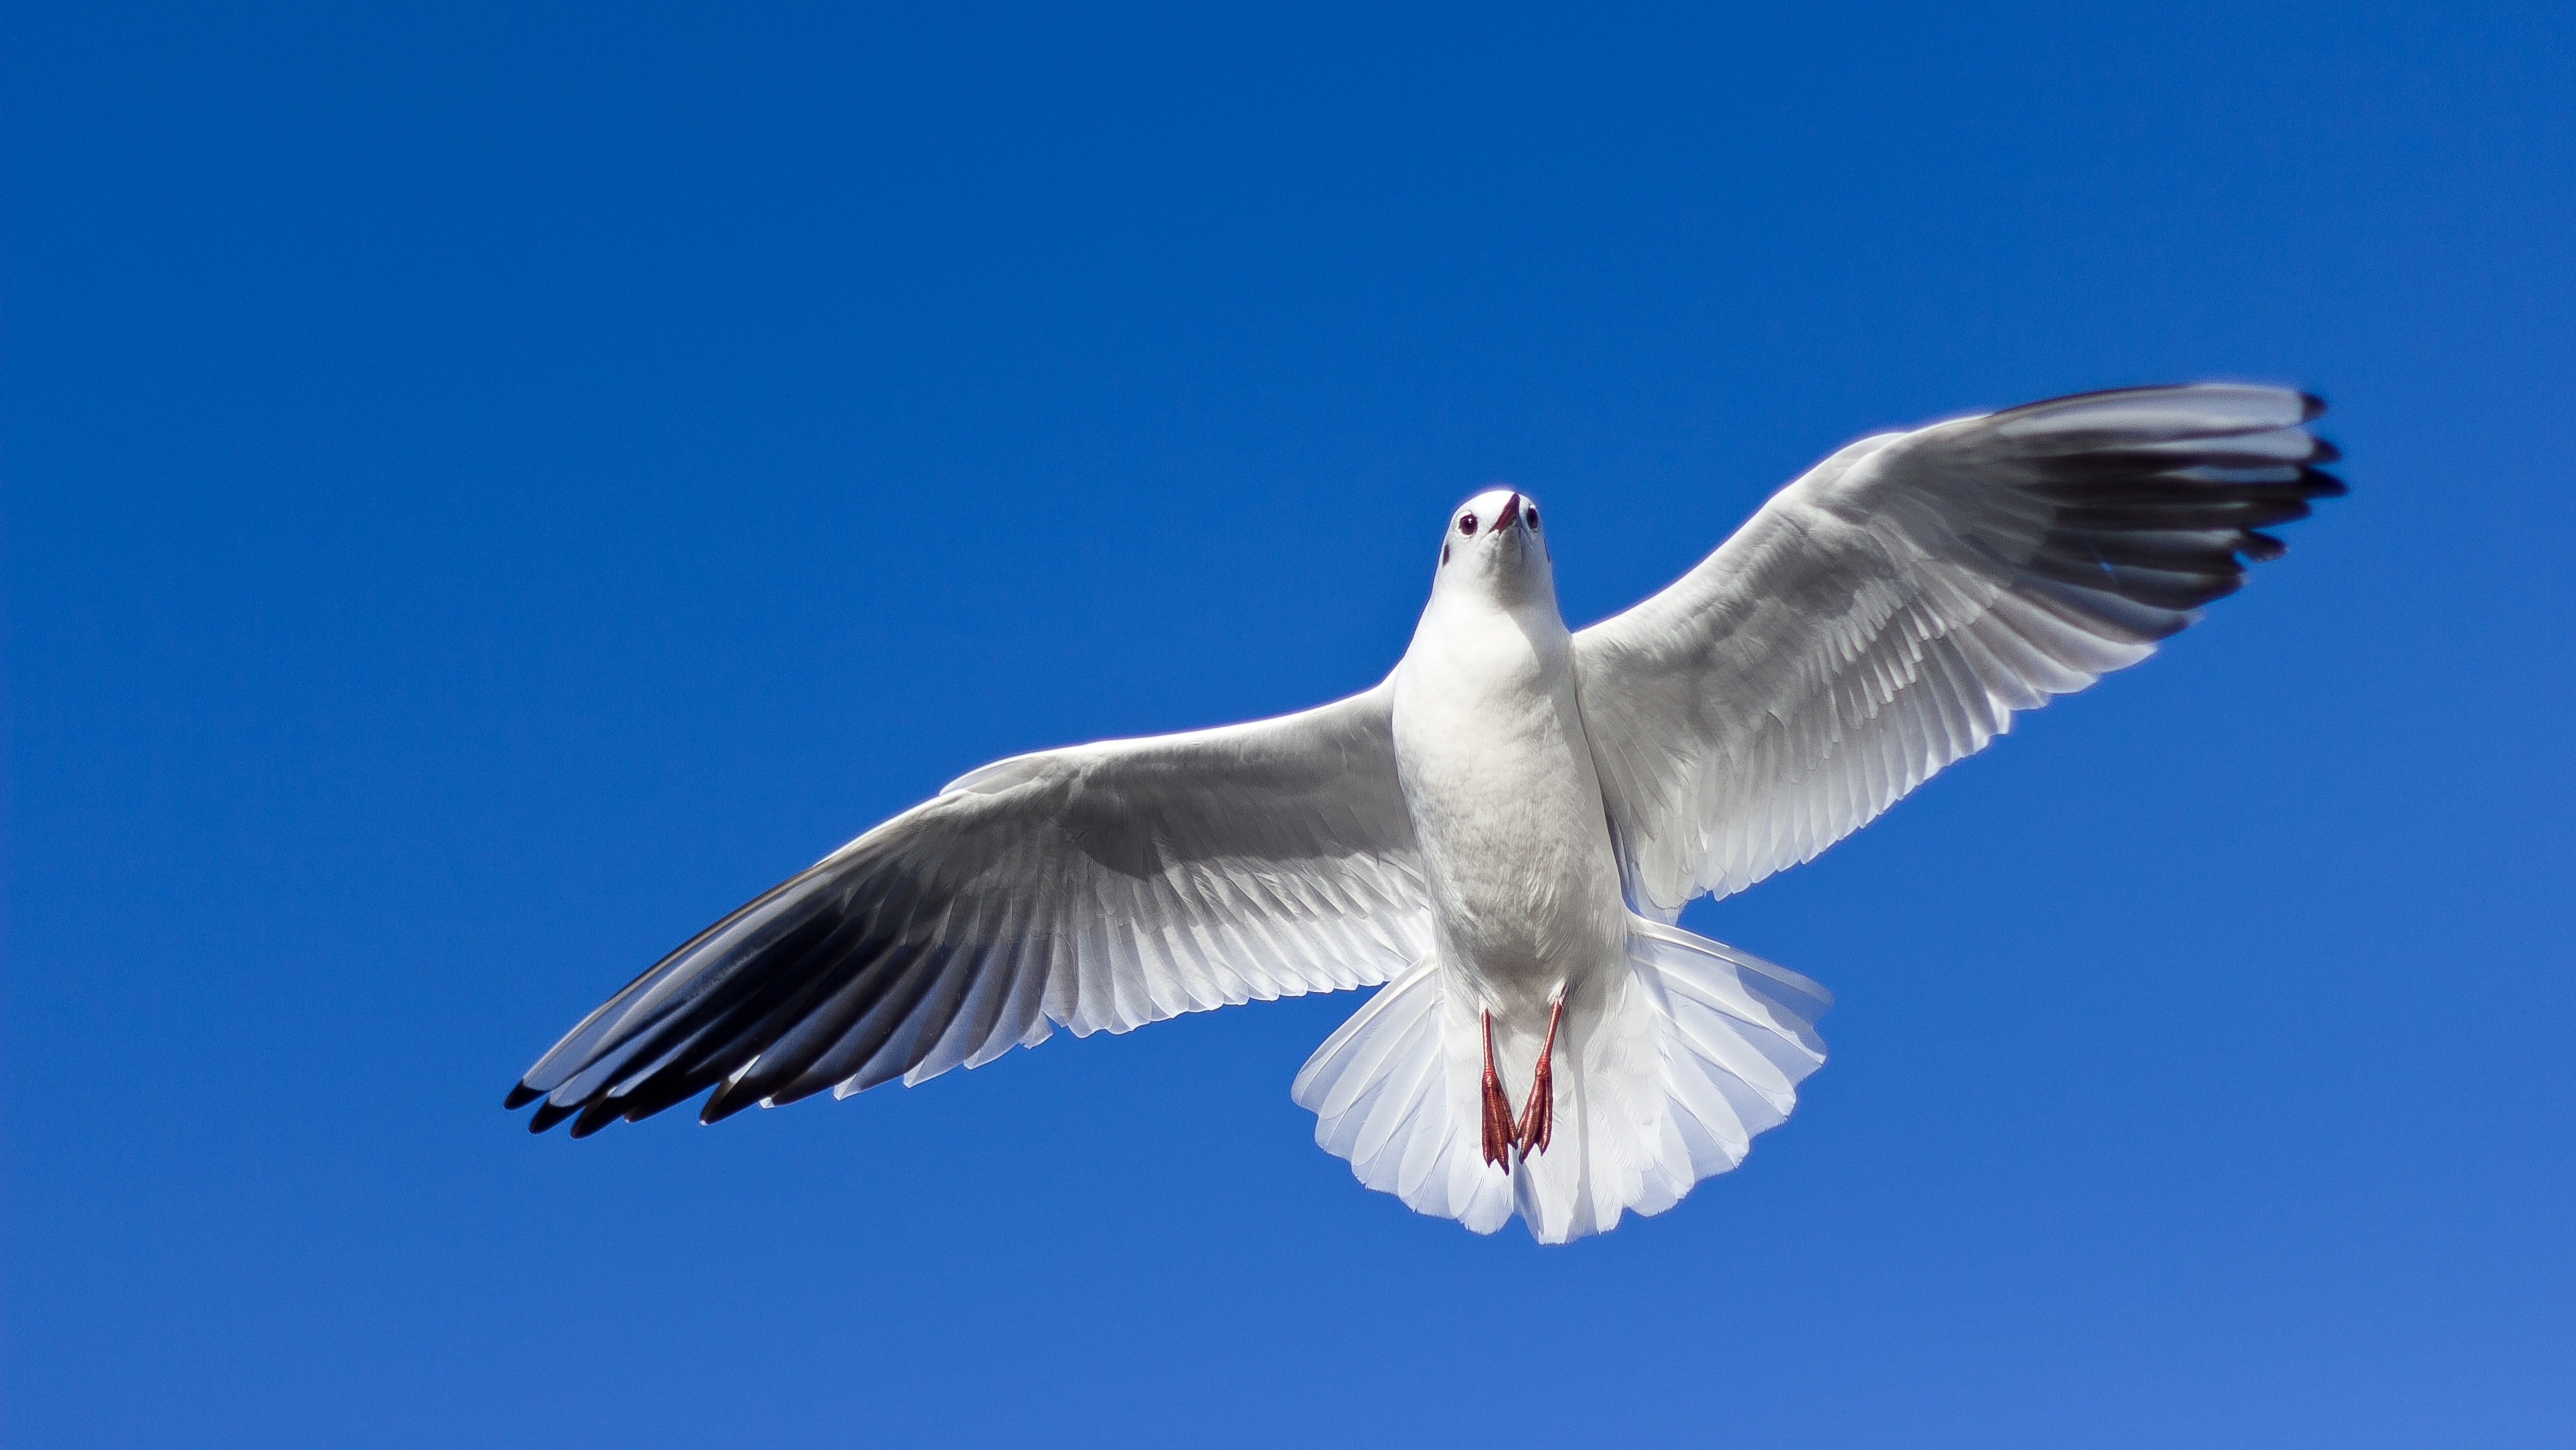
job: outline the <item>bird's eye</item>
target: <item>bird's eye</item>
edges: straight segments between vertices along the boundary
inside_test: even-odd
[[[1477,528],[1478,521],[1475,515],[1471,513],[1460,516],[1458,527],[1461,534],[1473,536]]]
[[[1535,532],[1539,527],[1539,515],[1535,506],[1530,506],[1525,510],[1524,517],[1528,527]]]

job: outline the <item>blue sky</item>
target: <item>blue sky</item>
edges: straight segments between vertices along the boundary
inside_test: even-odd
[[[4,19],[0,402],[9,738],[5,1416],[12,1445],[1443,1444],[2542,1446],[2576,1424],[2576,994],[2569,836],[2576,341],[2576,22],[2564,6],[1114,10],[26,5]],[[1576,624],[1659,589],[1800,468],[1860,432],[2085,388],[2211,376],[2288,380],[2325,393],[2354,490],[2158,660],[2040,713],[1828,856],[1689,920],[1838,991],[1798,1117],[1673,1212],[1558,1251],[1412,1216],[1315,1147],[1287,1082],[1356,998],[1278,1002],[1017,1054],[973,1074],[697,1127],[679,1113],[580,1142],[527,1136],[500,1094],[579,1013],[709,919],[973,764],[1031,747],[1273,714],[1373,682],[1403,648],[1447,507],[1501,478],[1542,498]]]

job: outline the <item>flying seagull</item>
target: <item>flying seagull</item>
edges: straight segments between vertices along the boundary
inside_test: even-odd
[[[605,1001],[538,1061],[506,1098],[541,1132],[569,1117],[576,1138],[712,1090],[701,1119],[981,1065],[1065,1026],[1079,1037],[1254,999],[1384,984],[1302,1067],[1291,1093],[1365,1185],[1486,1234],[1517,1213],[1541,1242],[1561,1242],[1667,1209],[1791,1113],[1797,1085],[1825,1056],[1813,1025],[1831,996],[1807,978],[1674,924],[1692,897],[1731,894],[1821,851],[2030,710],[2144,657],[2283,546],[2264,532],[2344,487],[2318,467],[2337,455],[2306,429],[2323,404],[2278,387],[2202,383],[2077,395],[1860,439],[1782,489],[1713,554],[1657,596],[1577,634],[1561,621],[1538,504],[1508,487],[1478,493],[1445,521],[1428,603],[1393,673],[1362,694],[1274,720],[1030,753],[978,768],[710,926]]]

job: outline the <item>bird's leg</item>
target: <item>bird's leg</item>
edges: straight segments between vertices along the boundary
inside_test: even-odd
[[[1552,1004],[1548,1025],[1536,1068],[1533,1088],[1519,1121],[1516,1134],[1517,1145],[1523,1157],[1546,1150],[1552,1138],[1553,1098],[1551,1065],[1553,1044],[1562,1010],[1562,994]]]
[[[1482,1083],[1482,1152],[1486,1163],[1501,1165],[1508,1176],[1510,1170],[1510,1156],[1516,1136],[1511,1107],[1499,1080],[1494,1059],[1490,1009],[1483,1012],[1484,1060]]]

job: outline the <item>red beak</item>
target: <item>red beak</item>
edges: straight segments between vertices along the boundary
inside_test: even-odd
[[[1521,496],[1515,491],[1510,497],[1493,524],[1492,531],[1497,532],[1510,528],[1520,520]]]

